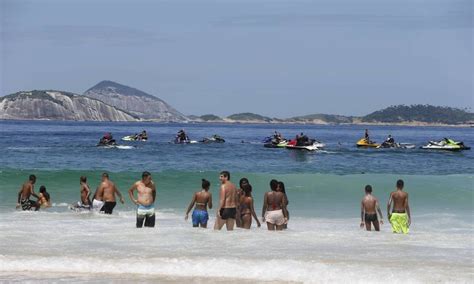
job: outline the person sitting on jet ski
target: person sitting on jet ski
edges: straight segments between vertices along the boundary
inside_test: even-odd
[[[100,140],[99,144],[101,145],[105,145],[114,144],[115,142],[111,133],[105,133],[103,137]]]
[[[147,140],[148,136],[147,138],[147,133],[144,129],[141,133],[135,136],[136,138],[136,140]]]
[[[394,144],[395,143],[394,138],[390,135],[388,135],[387,139],[384,141],[389,144]]]
[[[178,142],[183,142],[189,140],[188,136],[186,134],[183,129],[182,129],[178,132],[177,137]]]

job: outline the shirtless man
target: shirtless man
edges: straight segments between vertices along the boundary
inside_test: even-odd
[[[102,173],[102,181],[97,190],[96,194],[95,199],[100,198],[100,193],[102,193],[102,197],[103,205],[100,211],[106,214],[112,214],[113,210],[116,205],[115,195],[118,195],[122,204],[124,203],[124,199],[120,192],[112,181],[110,181],[108,173]]]
[[[381,210],[379,206],[378,199],[372,195],[372,189],[371,185],[365,185],[365,196],[361,202],[361,221],[360,226],[362,229],[365,225],[367,231],[371,231],[371,225],[373,225],[376,231],[380,231],[380,225],[383,224],[383,218]],[[379,218],[378,220],[377,211],[380,216],[380,224],[379,223]]]
[[[209,191],[210,186],[210,182],[202,178],[202,191],[195,192],[186,212],[185,219],[186,220],[188,219],[189,213],[195,204],[195,208],[192,215],[192,221],[193,227],[198,227],[207,228],[207,222],[209,218],[207,208],[212,209],[212,195]]]
[[[143,227],[143,223],[145,227],[155,227],[155,211],[154,204],[156,197],[156,188],[154,183],[152,180],[151,173],[146,171],[142,173],[142,179],[134,183],[128,192],[131,200],[137,205],[137,218],[136,227],[139,228]],[[135,189],[138,192],[137,199],[135,199],[134,194]]]
[[[395,233],[401,233],[406,234],[409,232],[409,228],[411,224],[411,220],[410,209],[408,201],[408,193],[403,191],[404,183],[401,179],[397,181],[396,186],[397,187],[396,191],[390,193],[390,197],[387,206],[387,215],[392,227],[392,231]],[[393,209],[391,208],[393,203]]]
[[[29,199],[31,195],[39,199],[39,197],[34,191],[34,185],[36,181],[36,176],[34,175],[29,175],[29,180],[24,183],[21,188],[18,194],[18,198],[16,207],[17,209],[21,207],[23,211],[32,210],[30,209],[34,208],[36,212],[38,210],[40,206],[38,202],[33,201]]]
[[[71,208],[74,209],[83,209],[90,210],[91,208],[91,204],[89,199],[90,193],[90,189],[88,184],[87,183],[87,177],[85,176],[81,176],[80,179],[80,193],[81,199],[78,203]]]
[[[288,216],[286,216],[286,201],[283,193],[277,190],[278,186],[278,181],[274,180],[270,180],[270,185],[271,191],[265,193],[262,211],[262,220],[267,223],[268,230],[283,230],[284,225],[287,221]]]
[[[238,205],[237,191],[236,187],[230,180],[230,173],[227,171],[222,171],[219,178],[221,183],[220,194],[220,198],[215,229],[221,230],[225,223],[228,232],[234,229],[236,214],[237,213],[236,209]]]

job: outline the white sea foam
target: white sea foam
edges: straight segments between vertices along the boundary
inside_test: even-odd
[[[173,209],[164,210],[157,213],[157,228],[134,229],[135,211],[117,211],[114,215],[108,216],[101,214],[80,214],[64,211],[44,212],[19,212],[1,213],[0,258],[0,276],[8,274],[42,273],[77,274],[106,273],[110,275],[122,275],[131,281],[137,277],[204,277],[248,280],[253,281],[286,281],[327,283],[332,282],[346,282],[359,283],[396,282],[401,279],[406,282],[467,282],[472,279],[472,226],[468,221],[456,220],[456,215],[440,214],[435,220],[433,215],[414,216],[415,220],[411,234],[405,236],[392,234],[386,224],[380,233],[358,230],[358,219],[324,219],[295,217],[290,220],[289,230],[284,232],[269,232],[265,229],[239,230],[231,232],[197,229],[193,228]],[[437,231],[449,223],[451,229]],[[212,217],[209,226],[213,225]]]

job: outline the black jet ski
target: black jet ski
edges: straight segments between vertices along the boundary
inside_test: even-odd
[[[204,139],[198,142],[208,144],[213,143],[225,143],[225,139],[221,137],[218,135],[214,135],[210,137],[202,138]]]

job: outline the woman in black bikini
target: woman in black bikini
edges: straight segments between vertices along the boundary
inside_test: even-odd
[[[252,187],[249,183],[245,183],[242,185],[242,189],[244,193],[240,198],[240,215],[242,223],[242,228],[246,229],[250,229],[251,228],[252,220],[252,215],[256,221],[259,228],[261,225],[259,220],[258,219],[254,209],[254,204],[252,194],[251,196]]]

